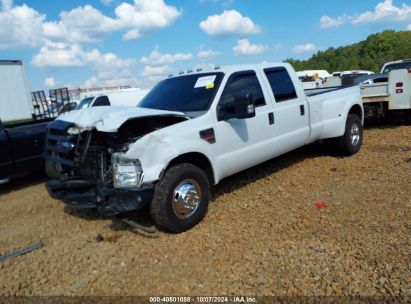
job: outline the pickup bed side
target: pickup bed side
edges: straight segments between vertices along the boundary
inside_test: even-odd
[[[333,90],[325,89],[325,92],[318,94],[322,90],[309,90],[308,99],[310,110],[310,119],[311,131],[309,143],[319,140],[338,137],[343,135],[345,130],[345,124],[349,113],[357,114],[360,118],[363,125],[364,120],[364,115],[361,103],[361,96],[359,86],[353,86],[351,87],[343,87],[337,90]],[[313,91],[317,91],[317,94],[312,95]]]

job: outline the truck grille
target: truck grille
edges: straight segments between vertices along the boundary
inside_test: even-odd
[[[87,180],[108,185],[112,184],[111,171],[111,160],[105,149],[106,145],[104,139],[95,132],[90,131],[86,131],[76,135],[69,134],[67,131],[73,124],[57,120],[49,124],[47,134],[47,138],[44,158],[59,165],[60,173],[68,177],[81,177]]]
[[[77,135],[71,135],[66,131],[74,124],[56,120],[49,124],[47,134],[47,138],[45,152],[45,158],[53,162],[66,166],[75,167],[80,165],[85,156],[87,147],[86,141],[90,142],[91,133],[87,132]]]

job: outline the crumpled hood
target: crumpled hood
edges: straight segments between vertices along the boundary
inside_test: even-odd
[[[56,119],[72,123],[81,129],[85,129],[90,130],[94,128],[102,132],[115,132],[127,121],[131,119],[154,116],[171,116],[186,117],[185,113],[179,112],[169,111],[135,107],[130,108],[126,107],[102,106],[104,107],[93,107],[80,110],[76,110],[63,114]]]

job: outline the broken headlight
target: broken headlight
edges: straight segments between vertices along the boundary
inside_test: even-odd
[[[112,156],[113,176],[114,186],[116,188],[133,188],[141,186],[143,178],[143,172],[140,161],[137,159],[125,159],[124,154],[120,153],[113,153]]]

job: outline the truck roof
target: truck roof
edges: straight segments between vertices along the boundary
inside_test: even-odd
[[[248,64],[234,65],[220,66],[216,66],[213,68],[204,68],[206,69],[201,68],[194,70],[188,70],[180,73],[176,75],[170,75],[169,78],[195,74],[214,73],[222,72],[225,73],[233,73],[233,72],[249,70],[256,69],[262,69],[276,67],[292,67],[287,63],[282,62],[278,62],[276,63],[270,63]]]

